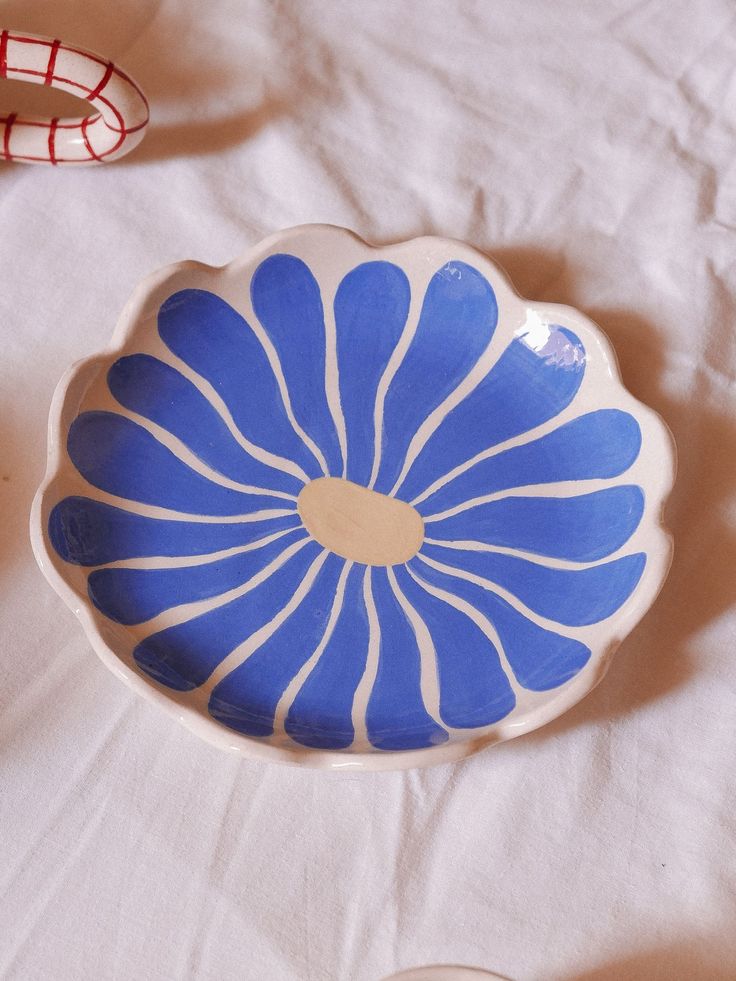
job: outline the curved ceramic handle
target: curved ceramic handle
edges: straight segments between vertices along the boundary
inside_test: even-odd
[[[62,164],[94,164],[118,159],[136,146],[142,139],[149,119],[148,105],[144,95],[134,81],[111,62],[91,52],[67,45],[56,39],[3,30],[0,34],[0,77],[49,86],[67,91],[89,102],[99,112],[79,118],[26,118],[14,113],[0,117],[0,159],[35,163]]]

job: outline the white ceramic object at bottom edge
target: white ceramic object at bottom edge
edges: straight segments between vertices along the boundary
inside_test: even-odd
[[[58,384],[50,412],[47,475],[32,504],[31,535],[34,552],[45,577],[78,617],[100,658],[126,683],[211,743],[246,757],[337,769],[396,769],[458,760],[486,746],[534,730],[569,709],[600,681],[616,648],[651,606],[667,575],[673,547],[661,515],[675,472],[674,442],[660,417],[623,388],[613,349],[601,330],[573,308],[521,299],[489,258],[460,242],[428,237],[375,249],[345,229],[310,224],[275,234],[223,269],[185,261],[147,277],[127,304],[108,349],[73,366]],[[261,580],[277,612],[254,632],[242,631],[233,650],[186,654],[186,635],[206,621],[224,646],[236,603],[250,603]],[[214,596],[207,557],[189,541],[208,538],[218,572],[266,552],[280,535],[290,544],[262,571]],[[422,515],[420,553],[369,526],[396,505],[393,495]],[[335,499],[353,500],[354,485],[374,487],[361,533],[347,531]],[[147,556],[141,542],[164,526],[188,541]],[[243,535],[253,512],[267,542],[233,545],[232,534]],[[136,526],[135,537],[110,536],[110,514]],[[327,475],[332,497],[314,495],[315,479]],[[319,613],[321,640],[312,642],[305,631]],[[243,480],[245,471],[268,476],[267,487]],[[287,646],[288,630],[311,647]],[[311,487],[310,515],[298,487]],[[244,382],[245,363],[262,367]],[[206,424],[215,427],[203,442],[197,434]],[[306,556],[312,564],[290,572]]]
[[[431,965],[426,967],[410,969],[387,977],[381,981],[510,981],[510,979],[476,968],[448,965]]]

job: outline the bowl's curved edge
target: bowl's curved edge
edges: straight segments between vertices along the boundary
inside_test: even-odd
[[[454,763],[494,744],[534,731],[563,714],[586,696],[604,678],[615,650],[651,607],[664,584],[671,565],[674,546],[673,537],[664,523],[663,511],[676,476],[676,446],[672,433],[660,415],[629,392],[622,380],[618,359],[606,332],[577,309],[559,304],[531,302],[519,295],[502,267],[485,253],[459,240],[435,236],[423,236],[388,245],[373,246],[353,231],[334,225],[313,223],[282,230],[266,238],[229,263],[219,267],[187,259],[155,271],[140,282],[120,314],[109,344],[101,351],[73,363],[58,382],[51,401],[47,434],[47,468],[30,510],[30,537],[34,556],[47,581],[77,617],[92,647],[107,667],[137,693],[210,744],[249,759],[305,766],[315,769],[387,771]],[[371,254],[424,242],[429,249],[453,245],[477,256],[481,263],[490,266],[507,291],[529,308],[549,316],[556,313],[564,322],[582,323],[598,343],[614,383],[628,396],[640,419],[645,419],[660,439],[661,449],[671,465],[663,471],[656,502],[659,518],[656,530],[661,548],[659,574],[648,580],[648,589],[637,593],[637,608],[623,634],[611,641],[584,689],[563,689],[553,700],[535,710],[533,717],[495,726],[494,731],[465,740],[420,750],[347,754],[336,751],[317,751],[306,747],[276,747],[229,730],[190,707],[173,702],[169,694],[149,680],[131,670],[109,646],[92,613],[58,571],[51,557],[42,518],[47,495],[59,472],[63,454],[63,420],[72,396],[97,367],[118,356],[135,333],[148,297],[169,280],[191,269],[215,276],[222,275],[272,249],[277,243],[318,232],[328,235],[346,236]]]

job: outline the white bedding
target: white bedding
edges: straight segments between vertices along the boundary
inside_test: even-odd
[[[736,978],[736,298],[736,7],[728,0],[621,2],[558,0],[275,2],[121,0],[117,3],[7,1],[0,8],[3,25],[57,35],[119,59],[149,94],[154,122],[142,146],[122,163],[82,171],[0,164],[0,543],[2,562],[0,677],[0,977],[28,981],[208,979],[223,981],[373,981],[402,968],[447,961],[484,967],[519,981],[716,981]],[[617,653],[607,679],[573,711],[543,730],[453,765],[395,774],[324,773],[245,762],[211,748],[133,694],[98,662],[74,617],[46,584],[30,553],[26,518],[45,465],[45,426],[53,388],[69,362],[103,348],[126,299],[144,274],[184,257],[221,265],[276,229],[311,220],[347,225],[373,243],[432,233],[467,240],[495,256],[525,296],[576,305],[604,326],[617,349],[625,383],[670,423],[679,447],[680,472],[666,517],[676,537],[676,562],[659,602]]]

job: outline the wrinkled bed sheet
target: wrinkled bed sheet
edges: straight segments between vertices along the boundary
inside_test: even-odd
[[[80,171],[0,164],[0,396],[1,691],[0,744],[0,976],[9,979],[216,979],[220,981],[374,981],[401,968],[447,962],[484,967],[519,981],[710,981],[736,978],[736,381],[736,8],[731,0],[559,0],[276,2],[5,0],[2,25],[58,35],[120,60],[151,97],[154,124],[140,149],[121,163]],[[75,619],[36,569],[26,533],[30,502],[44,471],[46,420],[53,389],[67,364],[104,347],[127,296],[146,273],[185,257],[221,265],[279,227],[311,221],[345,224],[378,244],[426,233],[463,238],[495,256],[525,296],[576,305],[602,324],[614,342],[627,386],[666,418],[679,444],[680,472],[666,518],[676,537],[676,564],[656,606],[622,646],[604,683],[575,709],[547,728],[458,764],[405,773],[337,774],[242,762],[205,744],[129,691],[97,660]]]

